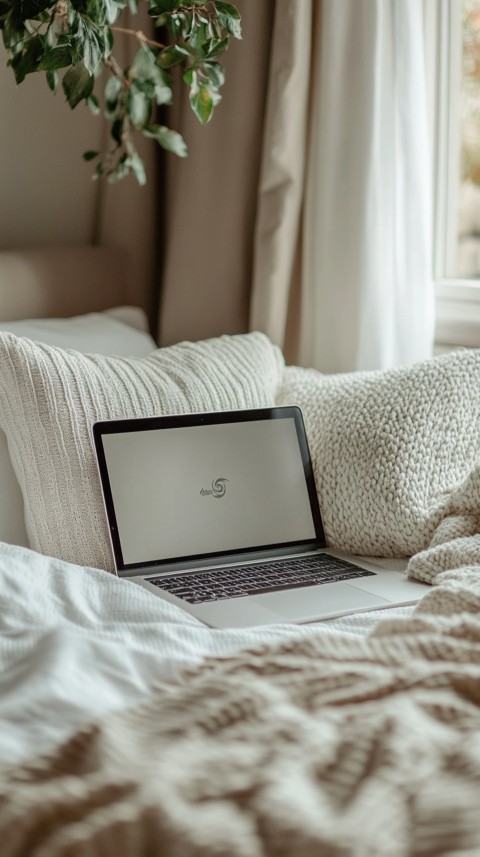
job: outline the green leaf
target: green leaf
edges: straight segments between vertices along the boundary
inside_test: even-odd
[[[186,59],[191,57],[191,53],[185,48],[177,44],[173,44],[165,48],[157,55],[156,62],[161,68],[166,69],[177,65]]]
[[[141,157],[135,152],[126,159],[125,164],[135,177],[140,185],[143,186],[146,184],[146,177],[145,166],[143,161]]]
[[[101,111],[98,99],[93,93],[87,99],[87,104],[93,116],[94,115],[99,115]]]
[[[130,80],[134,81],[137,86],[152,95],[158,105],[166,104],[170,104],[172,100],[172,90],[169,77],[167,73],[157,65],[155,53],[146,46],[142,46],[137,52],[132,63],[129,73]]]
[[[129,89],[127,100],[127,110],[129,118],[133,126],[138,129],[144,126],[149,120],[152,107],[152,101],[140,89],[133,85]]]
[[[75,44],[79,58],[81,58],[88,72],[93,75],[99,66],[102,60],[110,53],[104,35],[100,33],[94,28],[87,25],[83,21],[83,26],[80,25]]]
[[[127,176],[129,172],[129,169],[126,163],[127,159],[127,155],[125,154],[120,157],[115,167],[108,171],[107,175],[107,179],[109,183],[113,183],[118,181]]]
[[[187,147],[185,142],[180,134],[162,125],[150,125],[141,132],[146,137],[155,139],[163,148],[175,154],[180,157],[186,157],[188,153]]]
[[[159,80],[155,83],[154,91],[154,95],[155,99],[157,105],[169,105],[172,103],[173,95],[171,86],[163,81]]]
[[[83,99],[88,99],[93,90],[94,82],[94,78],[89,73],[81,61],[68,70],[65,75],[62,82],[63,89],[69,104],[72,109]]]
[[[69,66],[72,62],[72,53],[70,45],[58,45],[45,52],[37,67],[38,70],[51,71]]]
[[[238,39],[242,39],[241,22],[241,17],[237,8],[231,4],[220,0],[216,0],[216,7],[218,14],[218,18],[220,22],[231,35]]]
[[[185,83],[189,86],[192,86],[194,78],[194,74],[196,78],[196,73],[193,68],[194,67],[190,67],[185,70],[183,74],[183,79]]]
[[[111,76],[107,81],[104,92],[105,104],[108,112],[113,114],[117,108],[119,97],[123,89],[122,82],[116,76]]]
[[[239,11],[234,5],[223,1],[225,0],[215,0],[215,5],[217,10],[222,12],[239,21],[241,20],[241,16]]]
[[[10,63],[14,71],[16,81],[18,85],[24,80],[27,74],[35,72],[37,69],[43,54],[44,46],[42,37],[38,36],[33,36],[26,41],[22,50],[10,59]]]
[[[217,62],[212,62],[208,61],[203,64],[202,69],[208,78],[209,81],[212,86],[217,89],[223,85],[225,81],[225,75],[224,70],[221,64]]]
[[[202,78],[204,78],[203,67],[201,65],[198,69],[194,69],[189,77],[191,80],[189,98],[192,109],[201,124],[206,124],[212,116],[215,105],[219,103],[221,97],[217,89],[214,85],[209,85],[203,82]]]
[[[190,93],[190,103],[194,112],[201,124],[206,124],[211,117],[213,109],[213,100],[211,90],[206,86],[202,86],[194,93]]]
[[[57,86],[58,86],[59,76],[57,71],[53,70],[54,71],[46,71],[46,78],[47,84],[52,92],[56,92]]]
[[[206,56],[208,53],[208,47],[209,37],[206,25],[202,23],[199,23],[185,36],[190,46],[201,56]]]
[[[104,0],[105,8],[105,19],[109,25],[113,24],[118,16],[120,10],[119,5],[113,0]],[[126,4],[122,4],[123,6]]]
[[[150,79],[152,75],[156,75],[159,70],[156,64],[156,55],[150,48],[143,44],[136,53],[130,68],[129,77],[142,80]]]
[[[111,127],[111,135],[115,142],[120,146],[122,141],[123,124],[123,120],[121,118],[117,118],[113,123]]]
[[[85,161],[90,161],[98,157],[99,153],[98,151],[94,150],[89,150],[85,152],[84,152],[82,156]]]
[[[208,58],[215,58],[225,52],[228,47],[229,40],[228,36],[224,38],[219,40],[213,40],[210,45],[208,53]]]

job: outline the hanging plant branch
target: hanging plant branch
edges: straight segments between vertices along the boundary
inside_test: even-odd
[[[154,139],[164,148],[183,158],[187,155],[187,145],[179,133],[155,122],[158,106],[171,104],[173,95],[171,69],[176,66],[182,67],[184,83],[188,86],[191,107],[200,123],[205,125],[211,118],[215,107],[221,99],[220,90],[224,82],[224,71],[219,59],[228,46],[230,37],[241,39],[240,15],[235,5],[219,0],[148,0],[148,12],[155,26],[161,30],[164,41],[117,23],[122,12],[127,6],[134,15],[138,10],[136,0],[0,0],[0,27],[10,66],[19,85],[31,73],[44,71],[49,88],[55,92],[60,85],[71,108],[85,101],[94,114],[102,114],[110,124],[111,147],[107,152],[88,151],[84,155],[85,160],[97,160],[94,177],[106,176],[109,181],[116,181],[132,173],[142,185],[146,180],[144,165],[135,145],[138,135]],[[114,55],[116,33],[130,36],[139,44],[131,64],[124,69]],[[102,83],[104,70],[108,73],[106,83]],[[96,88],[103,90],[99,98]]]

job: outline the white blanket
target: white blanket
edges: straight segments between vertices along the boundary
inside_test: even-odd
[[[147,695],[156,680],[171,681],[184,669],[198,664],[208,655],[219,656],[232,654],[244,647],[311,633],[312,626],[281,625],[242,630],[212,631],[181,610],[128,581],[122,581],[105,572],[80,567],[45,557],[27,549],[0,543],[0,762],[13,762],[28,758],[34,753],[46,751],[91,719],[129,705]],[[409,614],[409,607],[392,611],[383,610],[335,620],[315,626],[328,632],[331,628],[353,634],[366,634],[385,616]]]

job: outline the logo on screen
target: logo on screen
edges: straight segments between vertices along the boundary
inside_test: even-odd
[[[203,496],[212,496],[218,499],[222,498],[225,496],[227,488],[226,484],[229,480],[226,478],[220,477],[213,480],[210,488],[201,488],[199,493]]]

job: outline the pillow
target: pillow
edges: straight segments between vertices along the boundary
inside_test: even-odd
[[[19,336],[63,348],[77,350],[83,353],[117,354],[123,356],[142,357],[156,348],[156,344],[147,332],[147,322],[145,313],[139,307],[120,307],[100,313],[94,313],[68,318],[33,319],[0,323],[0,330],[7,331]]]
[[[12,461],[23,495],[27,528],[31,546],[40,552],[79,564],[113,570],[113,562],[91,435],[92,424],[98,420],[266,406],[273,405],[283,369],[282,353],[261,333],[222,337],[203,342],[181,344],[159,349],[143,359],[87,355],[31,342],[8,333],[0,333],[0,394],[3,404],[0,410],[0,425],[6,433]]]
[[[4,322],[0,323],[0,329],[25,337],[52,345],[71,348],[83,352],[93,351],[102,354],[117,354],[127,356],[144,356],[156,348],[155,341],[147,334],[148,322],[145,312],[137,307],[120,307],[101,313],[93,313],[66,319],[38,319]],[[26,530],[22,494],[10,458],[5,434],[0,430],[0,540],[19,545],[30,546]]]
[[[451,353],[407,367],[397,369],[323,376],[313,369],[286,368],[277,404],[298,404],[303,410],[327,541],[330,546],[360,555],[409,557],[427,546],[442,516],[446,496],[461,484],[480,455],[480,350]]]

